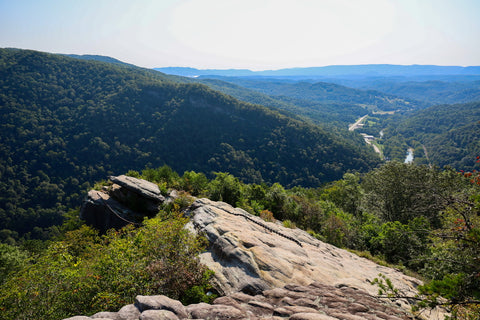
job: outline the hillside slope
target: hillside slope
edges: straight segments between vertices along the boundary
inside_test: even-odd
[[[268,78],[251,78],[229,77],[216,77],[222,80],[236,84],[274,97],[274,98],[287,101],[293,99],[300,101],[304,101],[304,105],[315,103],[330,104],[339,104],[345,106],[353,106],[375,111],[392,111],[397,110],[404,111],[424,107],[424,105],[413,100],[406,99],[396,96],[372,90],[361,90],[347,87],[333,83],[304,81],[291,81],[282,79]]]
[[[371,284],[380,273],[391,280],[392,284],[406,296],[414,296],[421,281],[405,275],[398,270],[378,265],[347,251],[325,243],[313,237],[303,230],[287,228],[280,223],[268,222],[239,208],[235,208],[225,203],[212,201],[204,198],[198,199],[185,211],[190,218],[187,229],[195,233],[204,234],[209,244],[207,249],[200,254],[200,261],[214,272],[212,280],[213,287],[221,296],[210,305],[206,303],[183,305],[164,296],[136,296],[135,303],[137,310],[132,305],[121,308],[119,312],[99,313],[92,317],[115,317],[124,314],[126,308],[130,308],[136,314],[135,319],[147,309],[164,309],[172,311],[180,319],[200,318],[205,319],[241,319],[280,316],[286,319],[327,319],[332,320],[355,319],[375,319],[380,318],[396,320],[412,318],[410,301],[404,299],[392,301],[378,298],[378,287]],[[441,315],[438,309],[418,314],[418,319],[438,319]],[[155,307],[145,307],[142,301],[158,301]],[[101,194],[110,201],[114,200],[106,193],[91,191]],[[101,211],[102,203],[98,201],[96,210]],[[105,217],[110,214],[105,207]],[[175,303],[178,308],[170,308]]]
[[[480,101],[480,81],[477,76],[463,77],[456,76],[446,77],[447,76],[430,79],[420,80],[404,78],[376,78],[356,80],[343,80],[344,85],[355,87],[366,90],[376,90],[385,93],[425,102],[429,104],[441,104],[466,103],[476,101]]]
[[[193,170],[209,173],[215,171],[227,171],[249,182],[279,182],[287,186],[297,185],[314,186],[339,178],[348,170],[365,171],[378,163],[376,156],[364,147],[360,138],[353,136],[348,141],[319,127],[287,117],[264,107],[245,103],[210,89],[204,85],[175,83],[167,76],[155,71],[24,50],[0,49],[0,92],[1,118],[0,170],[1,176],[0,223],[4,228],[23,233],[32,231],[34,227],[47,227],[60,222],[65,206],[75,205],[91,183],[116,172],[168,165],[178,172]]]
[[[317,123],[328,126],[336,131],[340,128],[348,129],[348,125],[354,122],[368,111],[362,106],[346,102],[328,102],[311,100],[307,97],[299,98],[301,97],[279,96],[269,95],[256,90],[255,87],[249,88],[243,87],[232,82],[228,82],[230,78],[218,79],[203,79],[198,79],[199,82],[207,85],[213,89],[232,96],[242,101],[270,106],[297,116],[302,116]],[[339,132],[345,136],[347,132]]]
[[[480,155],[480,142],[478,138],[480,135],[480,102],[473,102],[471,103],[434,106],[424,110],[419,111],[398,124],[393,132],[406,140],[412,147],[416,147],[415,156],[416,162],[421,163],[430,163],[442,167],[447,165],[459,170],[470,170],[477,156]],[[426,149],[427,154],[423,153]]]

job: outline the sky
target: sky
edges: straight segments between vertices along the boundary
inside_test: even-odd
[[[228,69],[273,70],[285,68],[364,64],[419,64],[480,66],[480,0],[0,0],[0,48],[12,47],[56,53],[105,55],[143,67],[192,67],[202,69]]]

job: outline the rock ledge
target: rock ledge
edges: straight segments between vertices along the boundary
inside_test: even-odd
[[[302,320],[403,320],[411,319],[411,317],[397,306],[386,302],[372,296],[365,291],[345,286],[340,288],[315,282],[307,286],[303,286],[291,284],[283,287],[264,291],[259,295],[250,295],[243,293],[234,293],[230,295],[218,298],[211,304],[202,303],[183,306],[180,302],[161,295],[157,296],[137,296],[134,304],[125,306],[117,312],[103,312],[95,314],[90,317],[80,316],[69,318],[64,320],[85,320],[89,319],[120,320],[162,320],[195,319],[215,320],[232,319],[279,319]]]

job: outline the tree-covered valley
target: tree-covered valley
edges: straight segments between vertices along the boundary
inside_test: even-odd
[[[356,135],[343,136],[312,124],[283,115],[276,111],[262,106],[245,103],[196,83],[181,83],[157,72],[138,68],[24,50],[2,49],[1,60],[1,175],[1,192],[2,196],[0,218],[3,229],[12,230],[20,235],[35,231],[34,237],[41,237],[41,229],[62,222],[62,212],[78,205],[89,186],[111,174],[167,164],[179,172],[194,170],[204,172],[209,175],[213,172],[229,172],[248,182],[278,182],[286,186],[300,185],[315,186],[340,178],[347,171],[367,171],[379,163],[378,157],[363,145],[360,137]]]
[[[20,49],[0,49],[0,310],[6,319],[36,318],[53,319],[117,308],[132,301],[136,294],[165,294],[185,302],[212,301],[207,294],[211,273],[199,264],[195,257],[206,246],[201,237],[194,237],[183,228],[187,220],[181,213],[192,201],[192,196],[227,202],[267,221],[279,220],[285,226],[307,230],[313,237],[421,277],[426,283],[419,288],[422,296],[414,297],[416,308],[446,306],[457,318],[472,320],[479,315],[480,297],[480,176],[478,172],[480,160],[480,102],[469,102],[477,88],[475,82],[468,82],[471,90],[452,93],[453,86],[448,86],[448,99],[441,104],[440,85],[422,100],[418,85],[409,95],[398,89],[348,87],[345,78],[342,85],[312,79],[219,77],[183,78],[125,64],[107,57],[58,55]],[[102,235],[79,220],[78,209],[88,189],[108,186],[107,176],[124,174],[154,182],[165,195],[172,189],[181,191],[180,197],[138,228],[132,226]],[[358,132],[372,134],[383,155],[383,160]],[[366,115],[362,129],[348,132],[348,125]],[[382,283],[380,287],[385,299],[399,293]],[[413,164],[403,163],[407,148],[413,148]]]
[[[433,106],[415,113],[410,116],[405,118],[395,125],[390,125],[388,130],[391,132],[391,136],[394,136],[401,140],[414,149],[415,158],[415,162],[419,164],[424,164],[435,165],[440,167],[449,166],[463,170],[468,168],[472,159],[476,157],[480,152],[480,112],[480,102],[472,102],[463,104],[443,105]]]
[[[281,101],[275,107],[305,117],[323,125],[328,125],[343,128],[347,128],[349,124],[353,123],[360,117],[368,113],[381,112],[390,112],[395,111],[401,113],[412,110],[423,108],[425,104],[421,102],[372,90],[359,90],[332,83],[321,82],[310,80],[304,80],[296,81],[288,79],[218,77],[211,79],[201,77],[200,81],[219,91],[232,95],[242,100],[251,101],[263,104],[272,102],[266,100],[265,96],[274,101]],[[263,99],[257,98],[258,94],[263,95]],[[238,87],[243,88],[241,92]]]
[[[367,115],[359,132],[373,136],[375,140],[374,144],[380,149],[380,157],[385,160],[405,161],[408,148],[412,153],[415,164],[426,164],[440,167],[449,166],[461,170],[469,168],[470,160],[480,154],[479,135],[479,102],[480,84],[477,77],[472,72],[465,75],[454,74],[450,76],[439,74],[432,70],[433,74],[428,76],[413,71],[402,76],[395,74],[372,77],[365,75],[337,75],[332,78],[311,79],[307,77],[298,79],[290,77],[231,76],[203,75],[199,81],[208,85],[214,89],[234,96],[241,100],[269,105],[336,130],[344,129],[361,117]],[[352,85],[353,89],[343,85]]]

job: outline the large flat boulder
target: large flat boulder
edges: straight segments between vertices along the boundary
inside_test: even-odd
[[[160,190],[158,186],[154,183],[141,179],[124,175],[118,176],[110,176],[109,179],[114,183],[131,191],[137,193],[141,197],[147,199],[153,200],[159,202],[165,201],[165,199],[162,195]]]
[[[258,287],[260,291],[268,288],[281,287],[288,283],[307,285],[314,281],[331,285],[342,285],[359,288],[374,295],[379,289],[369,283],[381,273],[391,279],[396,288],[408,294],[416,294],[416,288],[421,282],[394,269],[381,266],[347,251],[316,239],[303,230],[287,228],[278,223],[267,222],[242,210],[221,202],[216,202],[206,199],[197,199],[191,207],[191,228],[206,235],[210,243],[209,249],[200,256],[202,262],[215,272],[216,281],[221,291],[227,294],[238,291],[244,291],[249,285]]]

